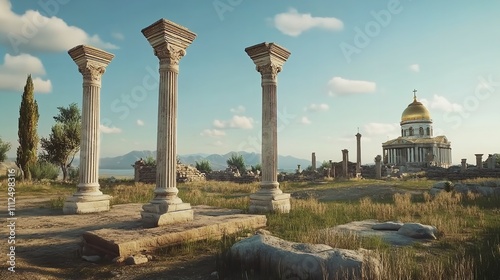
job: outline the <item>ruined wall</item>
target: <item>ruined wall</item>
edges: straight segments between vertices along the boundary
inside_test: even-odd
[[[140,162],[136,162],[134,166],[134,176],[135,182],[150,183],[156,183],[156,165],[146,165]],[[206,181],[205,174],[200,172],[194,167],[187,165],[181,164],[177,164],[177,182],[179,182]]]

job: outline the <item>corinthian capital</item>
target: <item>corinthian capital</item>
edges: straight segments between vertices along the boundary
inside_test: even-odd
[[[185,49],[171,45],[172,44],[163,44],[165,45],[161,45],[154,48],[154,54],[160,59],[160,63],[165,63],[169,65],[178,65],[180,60],[186,53]]]
[[[271,63],[263,65],[257,66],[256,65],[256,70],[261,73],[262,77],[265,78],[275,80],[277,76],[277,75],[282,69],[282,67],[278,65]]]
[[[83,75],[84,81],[96,82],[100,83],[101,82],[101,78],[105,71],[105,66],[100,64],[96,63],[89,62],[78,67],[79,72]]]

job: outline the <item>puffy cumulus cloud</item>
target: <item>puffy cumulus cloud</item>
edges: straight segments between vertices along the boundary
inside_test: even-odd
[[[97,35],[90,35],[80,28],[75,26],[70,26],[63,20],[55,16],[61,8],[60,2],[56,1],[39,1],[37,2],[40,9],[44,14],[34,10],[28,10],[21,14],[17,14],[12,10],[12,6],[9,0],[0,0],[0,43],[8,48],[15,53],[37,51],[46,51],[53,52],[66,51],[77,45],[86,44],[105,49],[118,49],[116,45],[104,41]]]
[[[423,105],[429,108],[445,112],[459,112],[463,111],[463,106],[459,104],[450,102],[448,99],[443,96],[438,95],[434,94],[432,100],[422,99],[420,101]]]
[[[235,115],[229,120],[214,120],[213,125],[215,128],[224,129],[230,128],[239,129],[252,129],[254,121],[253,118],[248,117],[244,116]]]
[[[246,109],[245,108],[244,106],[240,105],[235,108],[231,108],[230,111],[232,113],[239,114],[244,113]]]
[[[303,32],[313,28],[317,28],[335,31],[342,30],[343,28],[343,22],[337,18],[331,17],[312,17],[310,13],[305,13],[301,14],[295,8],[290,8],[287,12],[278,14],[274,16],[273,22],[275,27],[284,34],[295,37],[300,35]]]
[[[27,54],[22,54],[15,56],[9,54],[5,54],[3,64],[0,64],[0,90],[9,90],[21,92],[21,94],[26,83],[27,75],[31,73],[34,86],[34,93],[47,93],[52,91],[52,85],[50,80],[44,80],[36,75],[45,75],[45,70],[41,61],[37,57]]]
[[[372,93],[376,91],[376,83],[368,81],[356,80],[351,80],[340,77],[334,77],[328,81],[329,95],[333,96],[357,94]]]
[[[226,133],[224,131],[216,129],[204,129],[200,134],[201,136],[216,137],[220,137],[226,135]]]
[[[122,132],[123,131],[119,128],[112,126],[114,127],[109,127],[102,124],[100,124],[100,131],[101,133],[110,134],[117,134]]]
[[[320,104],[313,104],[315,103],[311,104],[307,107],[306,106],[305,111],[312,112],[324,111],[328,111],[329,109],[329,105],[324,103]]]
[[[137,125],[140,126],[144,126],[144,121],[140,119],[139,118],[136,122]]]
[[[409,66],[409,69],[412,71],[417,73],[420,72],[420,68],[419,64],[413,64]]]
[[[304,116],[300,119],[300,123],[306,125],[312,124],[311,123],[311,121],[305,116]]]
[[[365,125],[364,124],[364,129],[368,135],[384,135],[398,131],[399,127],[399,124],[395,123],[369,123]]]

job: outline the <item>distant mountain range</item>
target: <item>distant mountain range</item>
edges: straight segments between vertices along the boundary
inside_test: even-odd
[[[242,152],[230,152],[222,155],[218,154],[195,154],[181,155],[179,156],[180,160],[183,164],[193,165],[197,162],[204,160],[209,161],[213,170],[224,170],[227,166],[226,161],[235,153],[243,156],[245,163],[249,169],[253,165],[259,164],[261,162],[261,158],[260,154],[241,151]],[[144,159],[151,157],[156,158],[156,152],[145,150],[143,151],[132,151],[122,156],[101,158],[100,161],[100,169],[131,169],[134,163],[141,158]],[[278,157],[278,169],[283,170],[292,170],[296,169],[299,163],[304,169],[312,163],[308,160],[302,159],[290,156],[279,156]],[[74,159],[73,166],[78,166],[78,159]]]

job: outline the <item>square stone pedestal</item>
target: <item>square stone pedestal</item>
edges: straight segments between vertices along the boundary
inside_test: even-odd
[[[257,193],[250,195],[250,202],[249,213],[267,213],[272,212],[285,213],[289,213],[291,208],[290,203],[290,194],[285,193],[277,194],[261,194]]]
[[[88,196],[74,195],[67,198],[64,204],[63,209],[63,214],[81,214],[101,212],[110,210],[110,202],[111,196],[107,195],[92,195]]]
[[[155,227],[172,224],[185,222],[193,220],[193,211],[191,207],[190,203],[169,204],[163,203],[159,204],[155,203],[151,203],[149,204],[143,205],[141,213],[142,222],[145,227]]]

